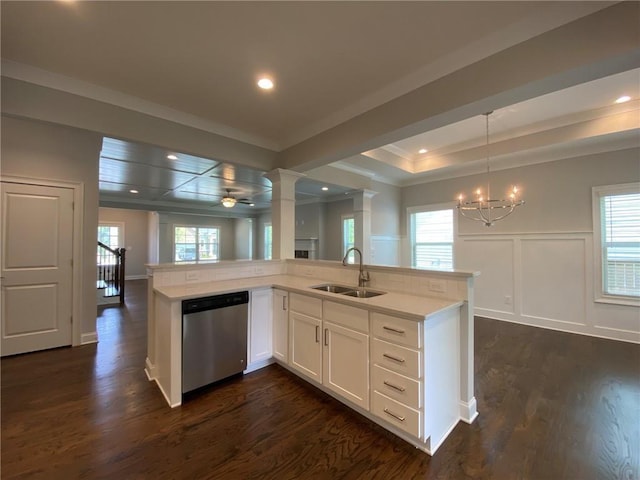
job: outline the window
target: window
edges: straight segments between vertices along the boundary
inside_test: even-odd
[[[174,262],[212,261],[219,260],[219,242],[220,232],[219,228],[214,227],[174,226]]]
[[[104,222],[99,224],[97,234],[98,241],[111,249],[114,249],[122,247],[124,243],[124,224],[120,223],[108,223]],[[114,265],[116,262],[115,256],[111,253],[99,246],[97,248],[97,265]]]
[[[264,228],[264,259],[268,260],[272,260],[272,223],[265,223]]]
[[[417,211],[410,212],[410,235],[412,258],[412,267],[442,270],[452,270],[454,263],[453,253],[454,231],[454,210],[450,208],[444,209],[435,208],[429,209],[422,208]]]
[[[596,300],[606,302],[640,304],[640,183],[614,186],[593,188],[594,239],[595,243],[594,248],[596,255]]]
[[[355,247],[355,222],[354,217],[350,216],[342,216],[342,237],[343,255],[350,248]],[[355,254],[352,250],[347,258],[347,262],[351,264],[355,263]]]

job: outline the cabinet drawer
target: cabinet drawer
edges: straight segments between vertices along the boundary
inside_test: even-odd
[[[420,382],[383,368],[378,365],[374,365],[372,371],[372,383],[373,389],[407,405],[415,409],[419,409],[422,405]]]
[[[289,299],[290,310],[305,314],[317,318],[322,318],[322,300],[314,297],[309,297],[291,292]]]
[[[363,309],[336,303],[335,302],[325,301],[324,304],[324,320],[337,324],[365,333],[369,333],[369,316],[368,311]]]
[[[421,356],[419,351],[414,350],[387,342],[374,337],[372,349],[372,359],[374,363],[393,371],[418,380],[421,376],[420,359]]]
[[[373,413],[387,422],[401,429],[415,437],[421,438],[422,432],[421,412],[411,408],[384,395],[376,391],[373,395],[371,409]]]
[[[421,336],[422,322],[409,320],[373,312],[372,315],[373,332],[376,337],[395,343],[417,349],[421,347]]]

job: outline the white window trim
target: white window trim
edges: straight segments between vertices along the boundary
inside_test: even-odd
[[[262,253],[263,259],[269,260],[273,259],[273,229],[272,222],[265,222],[263,225],[263,251]],[[271,251],[269,252],[269,256],[267,256],[267,250],[266,233],[267,227],[271,227]]]
[[[354,243],[355,241],[355,214],[342,214],[341,217],[341,259],[345,255],[347,248],[346,250],[344,242],[345,236],[345,231],[344,226],[345,220],[353,220],[354,224]],[[352,265],[355,261],[355,254],[352,254],[353,261],[349,262]],[[355,247],[355,242],[354,245]]]
[[[99,221],[98,227],[104,226],[111,227],[118,227],[118,239],[119,247],[121,248],[125,247],[125,222],[109,221]]]
[[[414,236],[413,227],[411,219],[412,214],[431,211],[446,210],[453,210],[453,234],[452,257],[452,262],[454,271],[457,267],[456,262],[457,257],[458,235],[458,215],[456,209],[457,202],[450,202],[409,207],[406,210],[406,223],[408,235],[406,243],[408,251],[408,257],[409,265],[414,269],[414,258],[413,240]]]
[[[213,262],[221,262],[222,243],[221,239],[222,235],[222,230],[220,226],[216,225],[197,225],[177,224],[173,224],[172,229],[172,253],[173,263],[184,264],[194,263],[190,261],[183,261],[177,262],[175,256],[176,252],[175,231],[177,227],[203,229],[207,228],[212,229],[214,228],[218,230],[218,259]],[[195,264],[201,262],[201,259],[196,259]],[[206,260],[202,262],[211,262],[210,260]]]
[[[606,294],[603,290],[602,249],[601,214],[600,213],[600,201],[601,197],[611,195],[633,193],[638,193],[640,190],[640,182],[622,184],[607,186],[598,186],[592,187],[592,207],[593,229],[594,279],[594,302],[601,303],[632,306],[640,306],[640,298]]]

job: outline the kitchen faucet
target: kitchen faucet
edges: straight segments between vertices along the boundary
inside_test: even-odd
[[[350,247],[346,252],[343,258],[342,262],[343,266],[347,266],[347,262],[348,256],[351,251],[356,251],[359,255],[359,274],[358,285],[361,289],[365,287],[365,283],[370,281],[369,272],[363,270],[363,258],[362,253],[360,249],[356,247]]]

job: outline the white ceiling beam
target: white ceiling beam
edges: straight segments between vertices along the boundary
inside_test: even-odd
[[[304,171],[334,162],[430,130],[474,116],[487,111],[503,107],[548,93],[624,71],[640,67],[640,52],[637,20],[640,14],[640,2],[622,2],[570,23],[486,58],[397,98],[285,150],[278,155],[278,163],[285,168]]]

